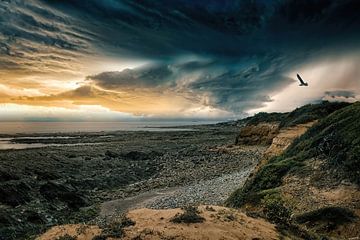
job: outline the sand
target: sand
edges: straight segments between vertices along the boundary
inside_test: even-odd
[[[262,219],[257,219],[247,216],[238,210],[217,206],[199,206],[200,215],[206,219],[203,223],[188,224],[184,223],[179,224],[170,222],[170,219],[178,213],[182,212],[180,208],[163,210],[143,209],[137,209],[131,211],[126,215],[136,223],[134,226],[124,228],[125,235],[122,239],[128,240],[133,239],[144,239],[148,240],[163,239],[190,239],[194,240],[199,239],[217,240],[218,239],[227,240],[240,239],[244,240],[265,239],[269,240],[274,239],[279,239],[279,234],[276,230],[274,225]],[[75,237],[79,240],[90,240],[95,236],[100,234],[101,230],[98,226],[79,225],[66,225],[53,227],[36,240],[53,240],[66,234]]]

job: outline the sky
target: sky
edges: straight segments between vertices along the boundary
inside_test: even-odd
[[[324,100],[354,102],[360,100],[360,1],[354,0],[156,0],[0,0],[0,121],[108,121],[148,119],[231,119],[244,117],[259,112],[288,111],[305,104]],[[309,87],[300,87],[296,76],[298,72],[307,83]]]

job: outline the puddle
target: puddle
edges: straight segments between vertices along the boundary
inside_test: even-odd
[[[60,137],[56,136],[52,137],[48,137],[26,137],[6,138],[0,138],[0,150],[7,150],[14,149],[12,150],[21,149],[37,148],[48,147],[53,147],[72,146],[91,145],[102,144],[100,143],[77,143],[69,144],[49,143],[20,143],[14,142],[11,140],[18,139],[46,139],[64,139],[77,138],[75,137]]]

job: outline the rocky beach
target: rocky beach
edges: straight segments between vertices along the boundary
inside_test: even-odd
[[[233,146],[239,127],[233,124],[192,126],[190,130],[166,131],[166,128],[159,132],[141,131],[127,131],[92,133],[68,133],[4,136],[8,144],[24,146],[24,149],[9,149],[0,151],[1,177],[0,192],[1,210],[0,219],[1,225],[0,232],[3,239],[20,239],[24,236],[32,236],[54,225],[92,221],[103,222],[110,217],[115,217],[133,208],[146,207],[155,209],[181,207],[188,204],[221,204],[247,177],[256,165],[266,148],[261,146]]]

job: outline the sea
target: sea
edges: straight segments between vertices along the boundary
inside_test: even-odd
[[[149,121],[139,122],[137,121],[127,122],[0,122],[0,134],[20,134],[43,133],[61,133],[84,132],[98,132],[121,131],[181,131],[192,130],[186,126],[194,125],[211,124],[217,123],[220,121]]]
[[[63,146],[82,145],[85,143],[73,144],[64,144],[42,143],[17,143],[12,140],[22,138],[38,139],[40,138],[44,140],[56,138],[72,138],[68,136],[59,136],[59,134],[64,133],[104,132],[123,131],[150,131],[154,132],[183,131],[191,131],[193,125],[214,124],[220,121],[154,121],[138,122],[132,121],[134,122],[0,122],[0,150],[2,150],[36,148],[51,146]],[[45,136],[37,136],[40,134],[48,134]]]

